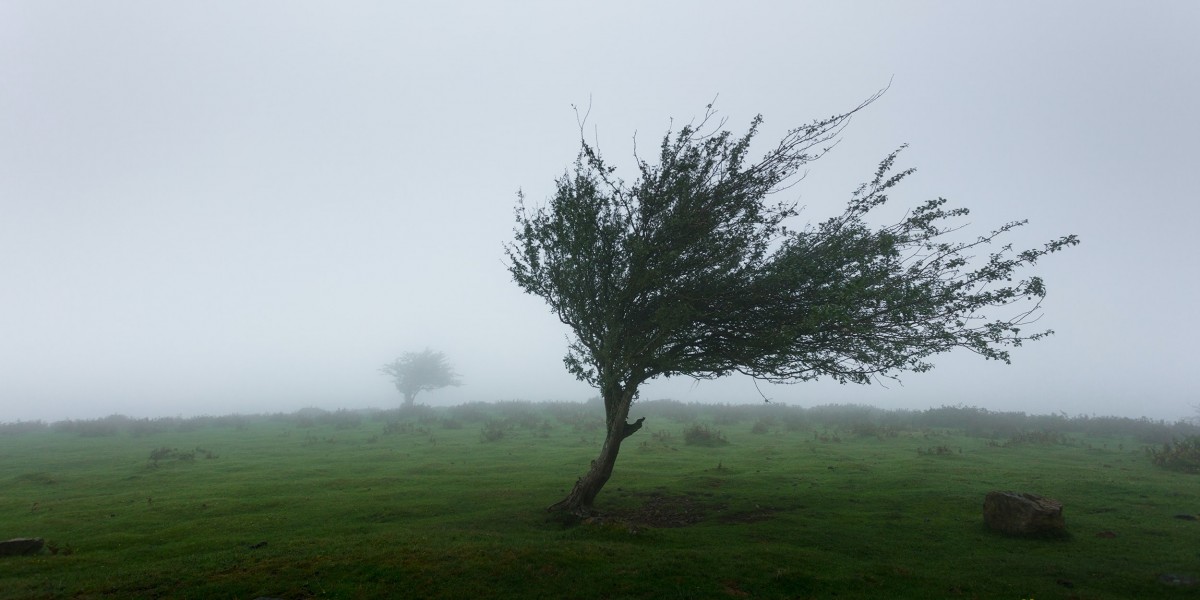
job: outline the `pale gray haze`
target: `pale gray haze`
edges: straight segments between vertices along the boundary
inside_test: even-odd
[[[545,306],[512,283],[503,259],[518,189],[540,204],[575,157],[581,132],[571,105],[590,110],[584,131],[629,178],[634,140],[649,155],[669,125],[700,117],[711,100],[737,133],[762,112],[761,150],[789,128],[851,108],[891,82],[890,91],[851,121],[838,147],[789,192],[812,223],[834,215],[889,151],[907,142],[897,166],[917,168],[876,221],[938,195],[972,210],[964,236],[979,235],[1009,220],[1030,219],[1010,240],[1019,248],[1078,233],[1083,243],[1036,266],[1050,288],[1039,325],[1058,334],[1015,350],[1011,367],[964,352],[938,357],[936,369],[884,387],[813,383],[759,387],[771,400],[805,406],[842,402],[919,409],[951,403],[1030,412],[1187,418],[1200,400],[1194,344],[1199,337],[1196,168],[1200,161],[1200,2],[305,2],[7,1],[0,3],[0,421],[99,417],[113,413],[144,417],[398,406],[402,399],[378,368],[406,351],[444,350],[465,384],[420,395],[417,402],[583,400],[595,394],[562,368],[568,331]],[[754,381],[736,377],[717,381],[669,380],[644,385],[641,398],[761,404]]]

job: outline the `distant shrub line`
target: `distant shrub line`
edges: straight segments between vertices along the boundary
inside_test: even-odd
[[[823,428],[814,436],[832,441],[838,434],[862,437],[890,438],[902,431],[944,429],[961,431],[969,436],[1008,441],[1004,445],[1070,443],[1069,434],[1106,436],[1125,435],[1147,444],[1168,444],[1200,435],[1200,424],[1184,421],[1172,423],[1144,418],[1049,415],[1031,415],[1021,412],[1004,412],[959,405],[917,410],[885,410],[863,405],[825,405],[806,408],[775,403],[738,405],[685,403],[672,400],[638,401],[633,411],[662,425],[663,421],[675,422],[690,428],[701,419],[726,429],[746,423],[754,434],[765,434],[775,430],[796,431]],[[140,419],[119,415],[90,420],[68,420],[56,422],[22,421],[0,424],[0,435],[21,435],[42,432],[68,433],[86,437],[125,435],[135,437],[152,436],[159,433],[195,431],[210,428],[242,429],[258,423],[281,423],[300,428],[356,429],[382,422],[382,434],[427,433],[434,426],[453,430],[470,425],[481,427],[481,438],[490,441],[504,439],[504,432],[519,429],[544,434],[557,422],[584,434],[603,433],[603,405],[597,397],[586,403],[505,401],[493,403],[478,402],[446,407],[415,406],[402,409],[325,410],[311,407],[288,413]],[[689,433],[695,440],[724,438],[719,431],[707,430],[707,425],[700,425],[703,429]]]

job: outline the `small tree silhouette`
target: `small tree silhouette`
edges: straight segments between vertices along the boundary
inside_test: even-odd
[[[427,348],[421,352],[408,352],[391,362],[381,367],[380,371],[392,377],[397,390],[404,396],[404,407],[413,407],[416,395],[421,391],[430,391],[449,386],[461,386],[460,376],[455,372],[444,354]]]

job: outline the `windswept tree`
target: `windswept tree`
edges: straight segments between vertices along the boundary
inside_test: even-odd
[[[404,407],[408,408],[414,405],[416,395],[422,391],[430,391],[450,386],[461,386],[460,376],[453,370],[444,353],[427,349],[421,352],[409,352],[382,367],[380,371],[392,377],[397,390],[404,396]]]
[[[773,383],[827,378],[843,383],[870,383],[906,371],[929,371],[929,357],[962,347],[987,359],[1009,362],[1009,349],[1053,332],[1022,330],[1036,319],[1046,288],[1041,278],[1018,274],[1043,256],[1077,243],[1074,235],[1051,240],[1042,247],[1015,252],[1009,244],[990,250],[1004,234],[1026,223],[1015,220],[977,237],[952,240],[967,209],[949,208],[941,197],[915,206],[895,225],[871,226],[867,214],[886,203],[889,191],[914,170],[893,170],[899,149],[884,158],[870,181],[855,190],[842,213],[817,224],[793,227],[797,204],[767,200],[797,182],[802,167],[823,155],[853,114],[879,97],[878,93],[853,110],[794,129],[756,160],[750,159],[751,145],[763,119],[755,117],[741,137],[712,124],[712,105],[701,122],[666,132],[653,163],[634,154],[639,174],[631,184],[619,178],[594,145],[584,139],[573,169],[556,180],[556,189],[545,206],[530,208],[519,193],[514,241],[506,246],[509,270],[519,287],[542,298],[574,334],[564,361],[569,372],[599,389],[606,409],[607,433],[597,459],[555,508],[586,515],[611,474],[623,440],[641,428],[626,421],[641,384],[656,377],[687,376],[706,380],[738,372]]]

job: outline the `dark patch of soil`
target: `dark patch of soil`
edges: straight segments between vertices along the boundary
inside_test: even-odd
[[[756,507],[754,510],[728,514],[720,516],[720,521],[724,523],[738,524],[747,523],[753,523],[767,520],[773,518],[775,510],[769,507]]]
[[[646,498],[640,507],[613,512],[612,516],[631,523],[645,526],[663,528],[688,526],[703,521],[709,510],[720,510],[724,505],[707,505],[696,501],[693,497],[685,495],[668,495],[655,492],[645,494]]]
[[[711,499],[712,493],[690,494],[672,494],[656,491],[647,493],[634,495],[644,499],[640,506],[630,509],[617,510],[605,515],[605,519],[619,521],[638,526],[664,528],[685,527],[707,520],[711,517],[722,523],[731,524],[754,523],[773,518],[775,511],[772,507],[757,507],[753,510],[722,514],[727,508],[727,504]]]
[[[595,511],[589,516],[580,517],[563,512],[552,512],[548,520],[566,527],[582,524],[627,527],[632,533],[644,528],[673,528],[690,526],[711,519],[727,524],[755,523],[773,518],[778,509],[757,506],[752,510],[727,513],[728,505],[715,499],[712,492],[692,492],[685,494],[671,494],[662,490],[647,492],[631,492],[617,488],[621,495],[641,500],[641,504],[631,508],[619,508],[603,511]]]

